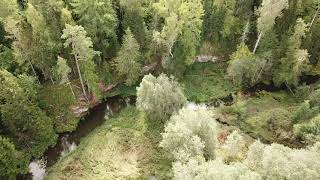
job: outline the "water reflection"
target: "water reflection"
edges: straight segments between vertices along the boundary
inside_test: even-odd
[[[123,108],[127,106],[135,103],[135,99],[129,97],[129,98],[124,99],[120,97],[111,97],[113,98],[108,98],[106,102],[104,102],[97,106],[91,109],[87,116],[80,122],[76,130],[72,132],[60,134],[57,144],[53,147],[49,148],[45,153],[43,157],[44,160],[38,160],[32,161],[29,165],[29,173],[30,174],[18,179],[28,180],[32,179],[33,180],[41,180],[45,177],[46,171],[46,167],[50,167],[55,163],[62,157],[66,155],[76,149],[79,144],[81,139],[86,136],[97,127],[101,125],[108,119],[116,114]]]
[[[46,162],[43,160],[36,160],[32,161],[29,165],[29,172],[30,172],[32,176],[32,180],[40,180],[44,179],[44,178],[46,174]]]

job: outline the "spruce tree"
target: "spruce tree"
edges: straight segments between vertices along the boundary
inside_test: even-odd
[[[130,28],[129,27],[126,31],[123,42],[122,46],[115,61],[115,66],[118,73],[121,77],[122,75],[126,76],[126,84],[130,86],[137,82],[137,81],[139,77],[142,72],[142,65],[140,64],[141,60],[141,54],[139,51],[140,47],[138,43],[131,32]]]
[[[109,52],[106,50],[111,50],[111,45],[113,49],[114,47],[116,39],[116,34],[115,34],[118,21],[117,18],[116,13],[113,8],[111,0],[73,0],[71,4],[73,8],[72,10],[77,17],[78,21],[77,22],[82,26],[83,26],[89,37],[91,37],[94,45],[102,54],[102,58],[106,58]]]

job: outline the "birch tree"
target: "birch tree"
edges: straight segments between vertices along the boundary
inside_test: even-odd
[[[189,42],[196,43],[200,41],[200,36],[202,24],[202,17],[204,12],[202,2],[201,0],[189,0],[185,1],[179,0],[161,0],[153,5],[157,16],[164,19],[164,23],[163,27],[161,31],[154,31],[153,36],[155,41],[162,51],[163,58],[162,62],[164,66],[168,59],[173,56],[173,47],[180,35],[186,33],[184,38],[193,38],[196,40],[184,40],[185,42]],[[192,47],[189,51],[194,52],[186,58],[185,61],[188,64],[192,63],[192,56],[194,56],[195,48],[196,47]],[[190,30],[193,33],[190,37]],[[191,44],[186,44],[184,45],[188,46]]]
[[[257,12],[258,17],[257,22],[258,38],[255,45],[253,52],[254,53],[255,53],[258,47],[260,41],[263,35],[268,31],[272,29],[275,23],[275,19],[283,14],[282,13],[283,10],[288,8],[289,6],[288,0],[263,0],[262,3]]]

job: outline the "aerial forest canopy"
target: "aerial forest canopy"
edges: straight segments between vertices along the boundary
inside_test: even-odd
[[[40,159],[46,164],[46,152],[59,143],[63,135],[79,130],[79,126],[96,106],[116,97],[122,102],[130,97],[136,104],[130,103],[118,113],[109,118],[82,140],[76,151],[63,156],[46,170],[46,179],[164,179],[191,180],[195,179],[260,180],[311,180],[320,179],[320,0],[0,0],[0,179],[25,179],[30,169],[30,163]]]

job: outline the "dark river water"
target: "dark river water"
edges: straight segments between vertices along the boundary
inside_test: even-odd
[[[89,110],[89,113],[80,121],[78,126],[76,130],[72,132],[68,133],[64,133],[60,134],[57,143],[54,147],[50,147],[44,154],[42,158],[46,163],[46,168],[47,168],[53,165],[63,156],[72,151],[76,149],[79,144],[81,139],[85,137],[97,127],[103,124],[107,120],[111,117],[118,113],[122,109],[127,106],[135,103],[134,98],[123,98],[118,96],[109,98],[105,101],[93,108]],[[45,170],[38,167],[38,161],[34,161],[30,163],[29,168],[32,169],[32,174],[30,173],[27,175],[17,178],[23,180],[32,180],[30,179],[38,180],[42,179]]]

